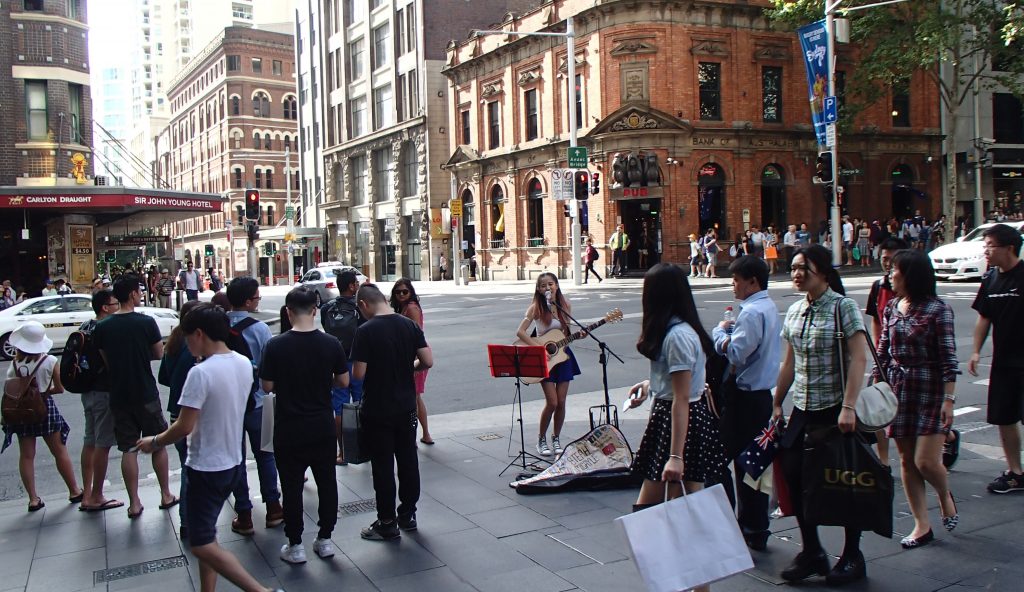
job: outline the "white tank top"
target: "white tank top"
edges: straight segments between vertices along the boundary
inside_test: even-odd
[[[35,375],[36,382],[41,394],[49,389],[54,368],[58,360],[55,356],[47,355],[42,357],[39,361],[30,361],[13,363],[8,367],[7,377],[12,378],[19,375],[24,376],[30,375],[34,371],[38,364],[39,368]]]

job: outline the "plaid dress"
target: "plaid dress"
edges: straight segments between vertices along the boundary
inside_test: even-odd
[[[62,442],[66,444],[70,430],[69,426],[61,414],[52,396],[46,396],[47,414],[46,420],[40,423],[25,425],[2,425],[4,438],[0,453],[4,452],[12,443],[15,435],[21,437],[41,437],[57,432],[61,433]],[[56,358],[51,355],[47,355],[39,362],[40,368],[36,376],[36,382],[41,390],[49,388],[51,377],[57,362]],[[31,363],[23,363],[12,362],[8,372],[8,377],[15,377],[15,366],[17,365],[22,376],[32,372],[36,367]]]
[[[872,373],[877,380],[882,372],[894,390],[899,403],[896,418],[888,429],[889,437],[906,438],[947,432],[941,422],[941,408],[944,401],[944,383],[955,382],[959,373],[954,332],[954,317],[952,309],[944,302],[936,298],[930,298],[922,302],[912,303],[905,314],[898,310],[900,299],[894,299],[886,305],[882,319],[882,329],[877,349],[880,366]]]

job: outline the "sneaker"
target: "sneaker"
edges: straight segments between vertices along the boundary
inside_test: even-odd
[[[1007,470],[988,485],[988,491],[994,493],[1001,494],[1010,493],[1016,491],[1024,491],[1024,474],[1015,474]]]
[[[335,546],[331,539],[317,538],[314,543],[314,552],[321,558],[327,558],[335,556]]]
[[[279,501],[266,503],[267,514],[266,515],[266,528],[274,528],[284,523],[284,515],[282,506]]]
[[[537,452],[542,456],[551,456],[552,452],[550,448],[547,443],[546,437],[540,436],[538,441],[537,448]]]
[[[291,564],[302,564],[306,562],[307,558],[305,550],[302,544],[291,545],[286,543],[281,547],[280,558],[284,561]]]
[[[361,538],[369,540],[379,540],[384,541],[398,539],[401,535],[396,522],[385,523],[378,519],[368,527],[361,530]]]
[[[416,531],[418,528],[415,511],[410,514],[405,516],[399,515],[397,523],[398,523],[398,527],[401,531],[410,532]]]
[[[954,429],[950,431],[954,439],[951,442],[947,441],[943,443],[942,454],[942,460],[943,464],[946,469],[951,469],[958,459],[960,448],[960,432]]]
[[[254,525],[252,519],[251,510],[249,511],[243,511],[239,512],[231,524],[231,530],[236,533],[246,536],[250,536],[254,534]]]
[[[552,444],[553,452],[556,457],[561,455],[563,451],[560,441],[558,436],[553,436],[552,440]]]

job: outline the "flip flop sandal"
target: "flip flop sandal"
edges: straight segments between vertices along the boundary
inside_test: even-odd
[[[101,512],[112,509],[123,507],[124,503],[115,499],[110,499],[98,506],[90,506],[88,507],[84,506],[80,507],[80,511],[91,512]]]
[[[176,497],[170,502],[161,504],[157,507],[161,510],[167,510],[174,507],[180,503],[180,498]]]
[[[45,503],[41,498],[37,498],[39,504],[28,504],[28,512],[35,512],[40,510],[45,507]]]
[[[424,444],[430,446],[434,445],[435,443],[436,442],[432,440],[428,441],[422,438],[419,441]]]
[[[144,506],[138,510],[138,511],[133,513],[130,509],[127,512],[129,519],[134,520],[140,517],[144,510]]]
[[[84,498],[84,490],[83,492],[68,499],[68,502],[72,504],[77,503],[81,503]]]

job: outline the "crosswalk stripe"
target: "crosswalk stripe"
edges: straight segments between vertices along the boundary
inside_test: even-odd
[[[985,379],[977,380],[978,381],[973,381],[973,384],[984,386],[989,386],[990,380],[991,379],[986,378]]]
[[[967,414],[975,412],[980,410],[980,408],[971,406],[967,406],[959,408],[954,410],[954,416],[957,417]]]

